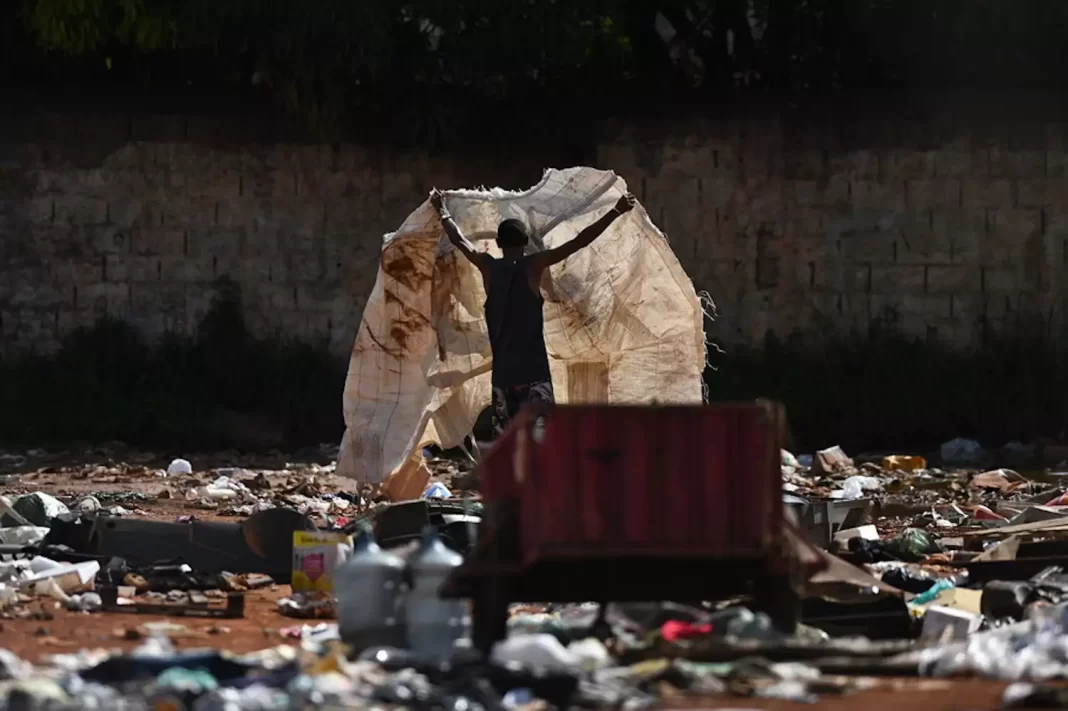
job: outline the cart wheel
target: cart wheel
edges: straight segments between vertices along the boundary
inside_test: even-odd
[[[507,636],[508,603],[499,584],[492,580],[487,580],[480,584],[472,600],[472,646],[488,658],[494,644]]]
[[[604,601],[598,603],[598,612],[596,617],[589,630],[588,635],[597,639],[603,642],[613,636],[613,631],[606,619],[606,614],[608,602]]]
[[[792,577],[788,575],[768,575],[759,579],[753,597],[754,607],[768,615],[777,630],[785,634],[791,635],[795,633],[801,616],[801,599]]]

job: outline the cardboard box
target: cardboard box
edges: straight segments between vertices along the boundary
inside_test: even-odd
[[[291,584],[293,592],[333,592],[333,577],[335,566],[351,554],[353,544],[350,536],[340,532],[316,532],[296,531],[293,535],[293,563]]]

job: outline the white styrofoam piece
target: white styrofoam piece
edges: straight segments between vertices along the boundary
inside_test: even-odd
[[[854,538],[860,538],[868,540],[879,540],[879,535],[875,526],[870,524],[858,527],[840,530],[834,534],[834,540],[845,543]]]
[[[932,606],[925,612],[921,635],[921,639],[936,641],[955,641],[964,639],[978,630],[981,623],[981,616],[959,609],[940,606]],[[945,633],[948,628],[951,632]],[[943,634],[949,634],[945,638]]]

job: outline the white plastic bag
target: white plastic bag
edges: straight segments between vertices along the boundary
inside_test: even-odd
[[[28,546],[36,544],[43,540],[50,530],[48,527],[28,526],[17,526],[13,527],[0,529],[0,544],[11,545],[24,545]]]
[[[429,201],[413,212],[396,233],[385,236],[376,283],[365,307],[351,357],[343,401],[346,428],[336,472],[365,481],[380,482],[425,445],[458,446],[490,399],[491,356],[483,309],[485,294],[478,271],[450,244]],[[550,269],[542,284],[545,301],[545,335],[557,402],[664,403],[701,403],[705,350],[702,307],[693,286],[668,243],[640,205],[619,219],[592,245]],[[613,173],[586,168],[547,171],[537,186],[521,194],[501,190],[445,192],[447,205],[462,231],[478,248],[500,256],[494,241],[497,225],[508,217],[522,220],[532,235],[530,252],[560,246],[603,215],[628,190],[624,181]]]
[[[529,668],[540,668],[558,671],[572,671],[577,668],[581,668],[581,659],[561,643],[556,637],[550,634],[530,634],[507,638],[495,644],[491,652],[491,660],[499,665],[516,664]]]
[[[844,480],[841,484],[841,488],[830,493],[829,498],[833,499],[852,500],[863,498],[865,491],[881,491],[883,487],[882,482],[878,479],[873,477],[860,475],[854,475]]]

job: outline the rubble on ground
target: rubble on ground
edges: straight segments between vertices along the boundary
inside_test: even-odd
[[[331,447],[307,463],[231,455],[206,464],[197,458],[102,452],[75,466],[72,454],[0,453],[6,483],[0,505],[0,624],[26,631],[24,640],[0,651],[0,697],[10,706],[61,708],[99,707],[212,709],[384,704],[470,709],[534,704],[643,707],[689,696],[743,697],[811,702],[825,695],[858,692],[877,685],[872,676],[975,676],[1015,683],[1004,692],[1006,706],[1060,696],[1047,682],[1068,679],[1062,646],[1068,635],[1068,499],[1057,462],[1037,463],[1038,452],[1020,445],[997,452],[964,439],[947,442],[938,453],[848,453],[836,445],[808,454],[782,453],[783,505],[802,536],[826,549],[835,564],[807,582],[800,629],[785,636],[744,598],[702,603],[583,604],[511,606],[507,636],[485,660],[462,641],[445,659],[380,645],[346,655],[332,585],[333,570],[353,555],[352,535],[369,528],[380,544],[409,560],[425,521],[446,546],[464,552],[481,515],[468,460],[428,451],[427,472],[405,483],[420,495],[409,502],[390,502],[380,487],[359,488],[334,476]],[[177,531],[230,541],[235,566],[191,565],[181,559],[140,560],[108,548],[129,543],[91,533],[111,521],[134,538]],[[93,647],[64,648],[63,628],[76,625],[104,630]],[[254,623],[263,627],[239,654],[227,652],[227,638]],[[256,527],[257,522],[288,540],[288,550]]]

